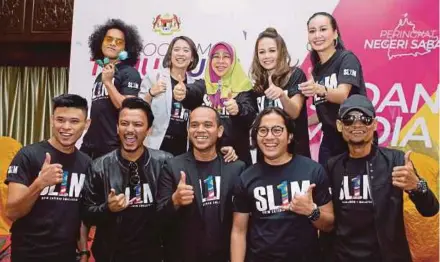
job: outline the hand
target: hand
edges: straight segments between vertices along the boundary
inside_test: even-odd
[[[186,175],[184,171],[179,172],[181,175],[179,183],[175,192],[173,193],[172,198],[173,203],[175,207],[190,205],[193,201],[194,197],[194,193],[193,188],[192,186],[186,184]]]
[[[224,103],[224,105],[226,109],[229,114],[234,116],[238,114],[239,112],[239,108],[237,103],[235,99],[232,98],[232,93],[230,93],[228,94],[228,98]]]
[[[119,212],[125,209],[131,204],[134,202],[135,198],[129,201],[127,201],[125,195],[121,193],[121,194],[116,195],[115,191],[116,190],[112,188],[108,196],[108,206],[111,212]]]
[[[273,100],[275,100],[282,97],[284,95],[285,95],[284,91],[279,87],[272,83],[272,76],[269,76],[269,86],[264,92],[266,98]]]
[[[113,79],[115,71],[115,65],[111,63],[105,65],[102,72],[101,76],[101,80],[102,82],[106,87],[109,86]]]
[[[235,161],[239,158],[238,157],[235,152],[235,151],[232,146],[225,146],[220,149],[220,150],[223,155],[224,153],[224,160],[226,163]]]
[[[310,67],[308,71],[308,81],[305,82],[300,84],[299,87],[300,90],[304,96],[308,97],[312,97],[316,95],[321,96],[323,96],[325,93],[325,87],[322,86],[316,83],[313,77],[312,72],[312,68]]]
[[[408,151],[405,155],[404,160],[405,158],[405,165],[403,166],[397,166],[393,168],[392,177],[392,184],[397,187],[403,190],[407,191],[416,190],[417,188],[417,183],[419,182],[419,178],[417,176],[415,172],[414,167],[410,158],[411,151]]]
[[[311,184],[307,190],[308,191],[304,194],[295,194],[292,198],[292,200],[289,205],[281,207],[283,208],[283,209],[291,211],[301,215],[308,216],[313,212],[314,207],[313,200],[313,195],[312,197],[313,190],[316,186],[316,184]]]
[[[156,82],[151,88],[150,93],[155,97],[160,94],[165,92],[166,90],[167,85],[165,81],[161,78],[160,74],[157,74],[156,81]]]
[[[186,95],[186,87],[183,81],[183,79],[181,75],[179,75],[178,78],[178,84],[174,87],[173,91],[173,95],[174,99],[180,102],[181,101],[185,99]]]
[[[48,186],[56,185],[57,184],[61,183],[63,178],[63,174],[62,165],[60,164],[51,164],[51,155],[48,153],[46,153],[46,157],[44,162],[41,168],[41,170],[37,178],[39,184],[42,189]]]

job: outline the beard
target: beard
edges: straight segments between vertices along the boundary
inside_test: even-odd
[[[348,139],[347,143],[349,144],[347,145],[357,146],[357,147],[365,145],[372,143],[373,139],[372,135],[371,137],[366,137],[365,139],[361,140],[354,140]]]
[[[368,142],[368,141],[363,140],[361,141],[357,141],[349,140],[348,143],[350,145],[357,146],[361,146],[369,143]]]
[[[140,149],[142,145],[138,145],[134,148],[133,149],[127,148],[123,145],[122,146],[123,150],[128,153],[132,153],[135,152]]]

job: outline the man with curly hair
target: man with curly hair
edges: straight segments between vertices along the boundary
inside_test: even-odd
[[[90,117],[92,121],[91,125],[83,139],[81,150],[86,153],[93,159],[97,158],[119,147],[120,143],[117,133],[117,123],[118,111],[124,99],[129,96],[138,96],[141,79],[139,72],[133,67],[136,63],[142,48],[142,40],[135,26],[127,24],[119,19],[109,19],[105,24],[97,26],[95,30],[89,37],[89,45],[91,57],[94,61],[101,61],[103,65],[102,73],[97,76],[92,90],[91,107]],[[126,51],[128,55],[125,59],[120,57],[121,51]]]

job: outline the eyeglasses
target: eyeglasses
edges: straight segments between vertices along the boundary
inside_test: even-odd
[[[358,120],[362,122],[363,125],[370,126],[373,122],[374,118],[369,116],[362,115],[358,116],[354,115],[349,115],[345,116],[341,119],[342,123],[346,126],[350,126],[354,124],[354,122]]]
[[[106,45],[112,44],[115,41],[116,46],[119,47],[123,47],[124,43],[125,45],[125,40],[123,39],[117,38],[110,36],[105,36],[103,42]]]
[[[271,132],[273,136],[277,137],[281,136],[284,130],[284,127],[280,126],[265,127],[263,126],[264,127],[259,127],[257,128],[257,132],[258,136],[262,137],[266,137],[269,133],[269,131]]]
[[[129,181],[130,185],[135,186],[140,184],[140,177],[138,171],[138,166],[136,162],[129,162],[129,165],[128,165],[130,173],[130,177]]]

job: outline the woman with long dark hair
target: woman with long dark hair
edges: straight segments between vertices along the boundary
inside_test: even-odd
[[[308,30],[308,47],[313,68],[309,73],[309,80],[300,85],[301,92],[304,96],[313,98],[313,102],[316,108],[317,116],[317,120],[315,115],[309,118],[309,126],[321,122],[323,135],[319,153],[319,162],[324,165],[327,161],[329,157],[337,155],[346,151],[347,146],[341,135],[337,130],[336,125],[337,116],[340,105],[346,98],[354,94],[366,95],[365,84],[361,65],[359,60],[352,52],[345,49],[337,22],[332,15],[324,12],[320,12],[312,15],[307,22]]]
[[[298,85],[306,81],[306,77],[302,70],[296,66],[290,67],[291,58],[289,54],[284,40],[280,34],[273,28],[268,28],[260,33],[256,41],[253,60],[250,72],[253,82],[253,89],[256,96],[259,112],[268,107],[274,106],[282,109],[294,120],[295,126],[295,138],[293,143],[289,144],[289,151],[308,157],[310,157],[309,138],[307,120],[307,114],[305,98],[298,89]]]

